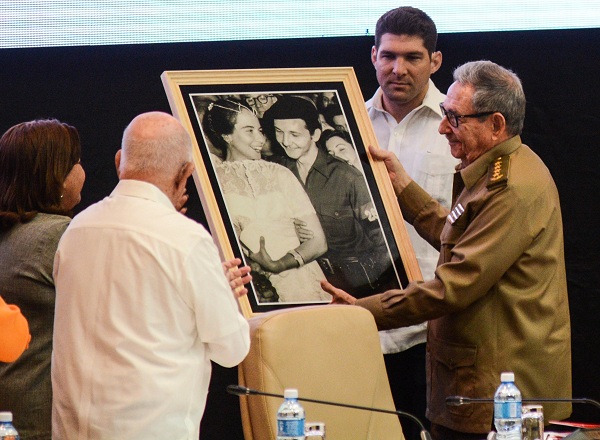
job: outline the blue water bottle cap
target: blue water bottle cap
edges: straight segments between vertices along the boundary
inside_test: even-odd
[[[0,422],[12,422],[13,419],[12,412],[4,411],[6,412],[0,412]]]

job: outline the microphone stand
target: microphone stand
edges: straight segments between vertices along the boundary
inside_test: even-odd
[[[395,410],[390,410],[356,405],[306,398],[297,397],[299,401],[309,402],[321,404],[370,411],[392,414],[410,419],[418,425],[421,430],[420,434],[421,440],[431,440],[431,435],[425,428],[422,422],[415,416],[406,412]],[[283,394],[275,394],[252,389],[238,385],[230,385],[226,387],[228,393],[240,396],[245,395],[259,395],[273,397],[284,398]]]
[[[522,403],[542,403],[546,402],[553,403],[582,403],[591,404],[600,409],[600,402],[587,398],[533,398],[531,399],[522,399]],[[461,396],[450,396],[446,398],[446,405],[453,406],[459,406],[468,404],[485,403],[492,403],[494,402],[493,398],[472,398]]]

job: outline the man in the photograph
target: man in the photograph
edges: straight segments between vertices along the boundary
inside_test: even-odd
[[[317,144],[322,132],[317,109],[310,99],[299,96],[283,96],[264,114],[265,129],[283,149],[286,154],[277,161],[291,170],[303,185],[317,213],[326,237],[328,252],[317,260],[327,279],[360,297],[368,296],[385,286],[398,285],[390,258],[378,220],[378,216],[363,176],[356,168],[327,154],[325,150],[319,148]]]

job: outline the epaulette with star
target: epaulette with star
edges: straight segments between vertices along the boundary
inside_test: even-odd
[[[505,155],[497,158],[489,165],[488,170],[488,178],[487,189],[493,189],[501,187],[505,187],[508,183],[508,177],[510,161],[510,155]]]

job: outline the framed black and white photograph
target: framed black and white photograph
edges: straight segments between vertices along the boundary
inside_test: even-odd
[[[371,159],[367,146],[377,144],[353,68],[324,68],[181,71],[167,71],[162,74],[162,81],[173,113],[190,133],[194,147],[195,183],[211,232],[223,259],[238,257],[253,268],[248,295],[240,298],[241,309],[246,316],[279,308],[330,303],[330,296],[321,289],[320,281],[325,279],[358,298],[404,286],[411,280],[420,279],[420,272],[384,165]]]

